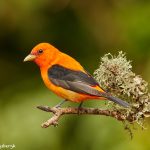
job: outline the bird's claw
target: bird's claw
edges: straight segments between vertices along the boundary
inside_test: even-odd
[[[81,113],[83,102],[81,102],[78,107],[78,115],[82,114]]]
[[[82,110],[81,112],[82,108],[83,107],[78,107],[78,113],[76,114],[81,115],[81,114]]]
[[[63,104],[68,100],[64,100],[62,101],[53,107],[57,108],[60,108],[62,104]]]
[[[56,108],[60,108],[62,106],[58,104],[54,106]]]

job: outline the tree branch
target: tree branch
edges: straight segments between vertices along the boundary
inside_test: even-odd
[[[98,108],[80,108],[80,110],[77,108],[73,108],[69,107],[65,108],[59,108],[53,107],[51,108],[47,106],[37,106],[38,109],[48,112],[52,112],[53,114],[53,116],[41,125],[44,128],[46,128],[52,125],[55,126],[59,125],[58,124],[58,122],[61,116],[69,114],[86,115],[100,115],[109,116],[114,118],[120,121],[124,121],[126,120],[130,122],[133,122],[134,121],[134,117],[130,116],[126,116],[126,115],[121,113],[118,111],[113,111],[106,109],[107,110],[102,110]]]

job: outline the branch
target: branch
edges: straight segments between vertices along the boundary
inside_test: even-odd
[[[134,117],[130,116],[131,117],[128,117],[124,114],[122,114],[118,111],[104,110],[98,109],[100,108],[80,108],[80,110],[77,108],[73,108],[69,107],[65,108],[59,108],[53,107],[51,108],[47,106],[37,106],[37,108],[43,111],[49,112],[53,113],[53,116],[41,125],[44,128],[46,128],[52,125],[55,126],[59,125],[58,124],[58,122],[61,116],[69,114],[86,115],[100,115],[109,116],[114,118],[118,120],[119,121],[123,121],[128,120],[126,121],[132,122],[134,121]]]

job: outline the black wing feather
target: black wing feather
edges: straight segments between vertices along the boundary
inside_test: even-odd
[[[99,85],[91,75],[87,73],[88,74],[84,73],[85,72],[71,70],[59,65],[53,65],[52,67],[48,69],[48,76],[50,81],[55,85],[63,88],[69,90],[79,93],[87,94],[95,96],[103,97],[107,98],[112,101],[121,105],[125,107],[129,107],[129,104],[126,102],[121,100],[121,99],[114,97],[109,94],[105,92],[101,92],[91,87],[94,86]]]
[[[75,82],[80,81],[92,86],[99,85],[95,80],[89,73],[85,74],[84,72],[80,71],[75,71],[64,67],[59,65],[53,65],[52,67],[48,69],[48,74],[49,78],[59,79],[62,80]]]
[[[91,86],[94,86],[99,85],[91,75],[80,71],[76,71],[65,68],[59,65],[53,65],[52,67],[48,69],[48,76],[50,81],[57,86],[62,87],[69,90],[80,93],[88,94],[92,95],[96,95],[96,92],[98,95],[98,91],[92,88]]]

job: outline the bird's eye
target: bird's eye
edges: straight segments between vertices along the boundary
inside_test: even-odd
[[[39,54],[43,53],[43,51],[44,50],[40,49],[38,51]]]

